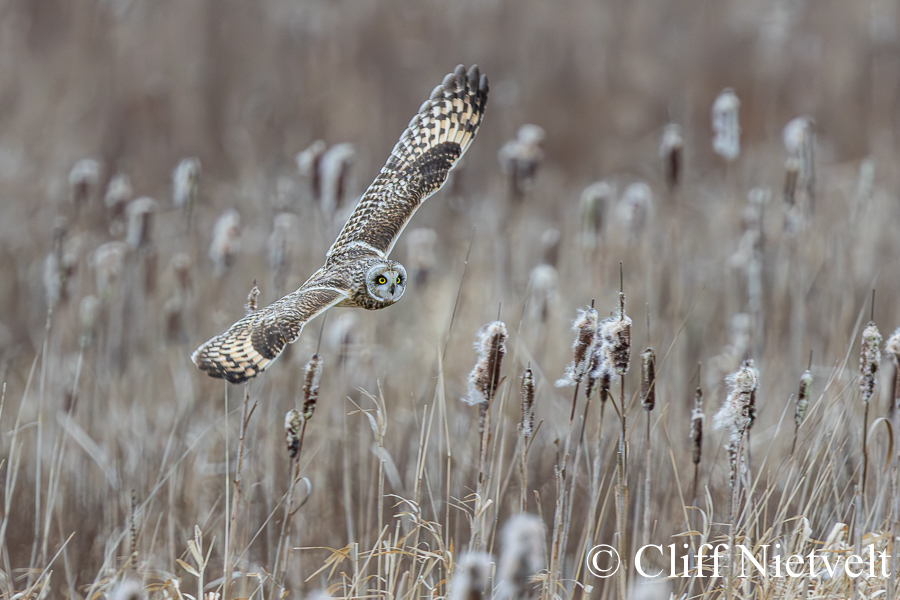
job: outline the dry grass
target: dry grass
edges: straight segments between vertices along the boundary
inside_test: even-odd
[[[876,597],[886,581],[834,578],[752,580],[688,577],[644,585],[632,568],[606,581],[585,572],[584,552],[597,542],[634,550],[644,539],[663,546],[737,540],[755,548],[778,541],[791,552],[827,551],[838,558],[864,543],[884,547],[900,532],[896,430],[897,352],[889,349],[860,399],[859,342],[869,316],[886,334],[900,325],[898,261],[900,49],[896,3],[678,2],[623,3],[576,0],[562,9],[538,0],[444,3],[262,0],[254,3],[93,0],[77,3],[10,0],[0,4],[0,555],[0,597],[125,598],[138,592],[159,598],[311,596],[394,598],[628,597],[793,598],[807,585],[814,598]],[[261,307],[296,286],[319,265],[344,217],[432,86],[456,64],[477,62],[491,78],[492,94],[483,128],[453,181],[417,214],[411,230],[394,253],[415,275],[400,305],[376,313],[336,308],[313,322],[279,362],[246,387],[229,387],[198,372],[187,358],[194,347],[238,318],[255,280]],[[570,327],[577,310],[593,303],[601,319],[618,314],[621,261],[635,356],[646,346],[655,349],[654,408],[642,409],[640,368],[575,391],[554,386],[572,360]],[[728,395],[724,379],[749,358],[759,371],[752,430],[743,431],[729,461],[727,435],[692,413],[698,384],[710,418]],[[356,144],[341,200],[318,206],[293,157],[316,141]],[[509,333],[498,377],[491,367],[489,412],[465,405],[476,331],[498,315]],[[712,149],[711,104],[727,86],[740,98],[741,154],[726,164]],[[315,419],[302,422],[296,457],[285,447],[285,412],[304,407],[305,365],[317,351],[323,364]],[[540,125],[546,137],[505,173],[496,155],[525,122]],[[533,427],[521,434],[520,388],[526,366],[534,377]],[[524,506],[544,522],[543,542],[533,520],[521,536],[502,526]],[[800,114],[811,137],[789,152],[781,128]],[[796,394],[811,351],[812,360],[802,419],[794,419]],[[198,157],[202,169],[179,174],[182,186],[173,198],[172,172],[185,157]],[[690,428],[702,425],[702,456],[694,454]],[[650,558],[648,572],[669,566],[667,558]]]

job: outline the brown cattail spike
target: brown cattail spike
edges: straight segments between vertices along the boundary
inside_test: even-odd
[[[670,190],[676,188],[680,181],[682,169],[684,144],[680,124],[669,123],[664,129],[660,147],[660,155],[664,162],[665,176],[667,186]]]
[[[797,403],[795,409],[795,424],[798,429],[803,421],[807,411],[810,392],[813,379],[809,370],[805,370],[800,379],[798,397]]]
[[[690,430],[690,437],[692,448],[692,463],[697,466],[700,463],[702,451],[703,425],[705,418],[703,407],[703,394],[700,385],[696,389],[691,413]]]
[[[300,437],[303,419],[299,411],[292,409],[286,413],[284,422],[286,442],[288,453],[291,459],[296,457],[300,448]]]
[[[319,393],[319,389],[323,366],[321,355],[317,353],[312,355],[311,359],[306,366],[304,387],[303,385],[304,402],[302,409],[302,416],[305,421],[310,420],[315,410]]]
[[[642,405],[645,411],[651,411],[655,408],[656,394],[656,375],[655,368],[656,358],[654,350],[648,347],[641,355],[642,363],[642,372],[641,395]]]
[[[588,371],[591,359],[591,354],[599,340],[597,334],[599,321],[598,312],[592,307],[585,309],[579,309],[578,316],[574,322],[572,328],[578,334],[573,344],[574,362],[567,366],[565,375],[555,383],[557,387],[572,386],[581,383]]]
[[[618,316],[604,321],[603,332],[604,344],[608,345],[613,369],[616,375],[622,376],[626,374],[630,368],[632,319],[625,314],[625,294],[620,291],[620,311]]]
[[[534,424],[534,408],[535,390],[533,373],[531,369],[527,368],[522,376],[521,389],[522,411],[522,431],[523,435],[526,440],[530,438],[533,432]]]
[[[503,544],[496,576],[500,583],[494,600],[509,600],[529,597],[534,584],[529,580],[545,568],[545,530],[543,522],[540,518],[532,514],[520,513],[509,518],[503,528]]]
[[[867,404],[874,394],[874,390],[877,380],[877,374],[881,359],[881,344],[883,339],[876,325],[870,321],[864,330],[862,336],[860,359],[860,391],[863,402]]]
[[[468,378],[468,394],[464,401],[471,405],[488,404],[493,398],[500,381],[500,375],[502,360],[506,353],[507,328],[502,321],[495,321],[486,325],[479,330],[474,346],[477,353],[476,363]]]

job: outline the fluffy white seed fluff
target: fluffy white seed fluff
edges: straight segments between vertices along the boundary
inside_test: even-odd
[[[214,264],[216,277],[223,275],[240,249],[240,236],[239,232],[240,222],[240,215],[235,209],[226,209],[214,225],[212,240],[208,253]]]
[[[599,317],[597,312],[594,308],[590,307],[586,309],[578,309],[578,315],[573,324],[572,330],[578,333],[573,343],[574,360],[566,368],[564,376],[555,382],[557,387],[573,386],[579,384],[584,378],[588,371],[591,361],[591,357],[596,345],[601,340],[598,336]]]
[[[740,101],[731,88],[725,88],[716,99],[712,108],[712,125],[714,133],[713,146],[714,151],[729,162],[734,160],[740,155],[740,136],[739,113]]]
[[[508,338],[507,328],[502,321],[494,321],[479,329],[474,346],[477,353],[477,359],[475,365],[468,378],[468,395],[462,400],[472,406],[489,403],[493,397],[500,380],[500,368],[502,360],[506,353],[506,342]]]
[[[503,544],[499,562],[497,576],[499,583],[496,599],[501,600],[526,597],[533,586],[528,580],[545,568],[545,530],[543,521],[538,516],[522,513],[510,517],[503,529]]]
[[[874,394],[874,389],[877,382],[877,374],[881,359],[881,345],[883,338],[874,322],[869,322],[862,335],[860,359],[860,391],[863,402],[867,404]]]
[[[173,183],[173,204],[177,207],[189,207],[196,201],[196,197],[199,190],[199,181],[201,170],[201,165],[199,159],[191,157],[182,159],[174,170],[172,175]]]
[[[490,577],[493,559],[491,555],[479,552],[475,553],[470,552],[462,555],[455,565],[448,595],[448,600],[479,600],[490,595],[489,590],[486,594],[487,583]]]

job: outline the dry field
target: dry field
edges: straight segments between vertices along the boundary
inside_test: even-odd
[[[877,573],[853,579],[818,562],[804,577],[738,577],[724,565],[720,578],[688,559],[689,576],[643,578],[631,562],[639,546],[676,544],[676,563],[706,542],[770,546],[770,573],[784,557],[816,551],[840,565],[869,545],[885,551],[900,533],[900,445],[894,445],[899,341],[889,339],[900,323],[900,4],[896,1],[602,1],[226,0],[0,0],[0,592],[0,598],[386,598],[899,598],[900,587]],[[386,310],[333,309],[310,323],[299,340],[265,374],[240,387],[206,377],[189,361],[190,351],[240,318],[255,281],[262,306],[300,285],[319,265],[340,226],[422,101],[456,63],[478,63],[492,83],[482,130],[451,181],[418,212],[392,254],[411,273],[404,299]],[[285,413],[307,402],[306,365],[318,350],[322,366],[316,411],[300,425],[303,445],[292,459],[286,446]],[[610,544],[625,558],[625,568],[605,580],[588,571],[585,560],[594,544]],[[720,132],[713,132],[712,106],[726,87],[739,98],[740,149],[731,147],[733,97],[721,98]],[[319,139],[332,149],[319,163],[320,183],[295,156]],[[199,177],[173,186],[173,171],[187,156],[199,159]],[[500,151],[529,122],[545,134]],[[669,569],[669,557],[649,550],[644,570]],[[655,376],[642,378],[642,352],[655,352]],[[522,415],[522,389],[533,396],[533,423]],[[477,359],[494,378],[468,383]],[[562,386],[580,335],[587,359],[575,362]],[[486,391],[490,403],[473,406],[461,400]],[[620,288],[631,325],[625,346]]]

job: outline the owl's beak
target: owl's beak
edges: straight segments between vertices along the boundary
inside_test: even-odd
[[[390,287],[390,293],[392,297],[395,293],[395,284],[392,284]]]

